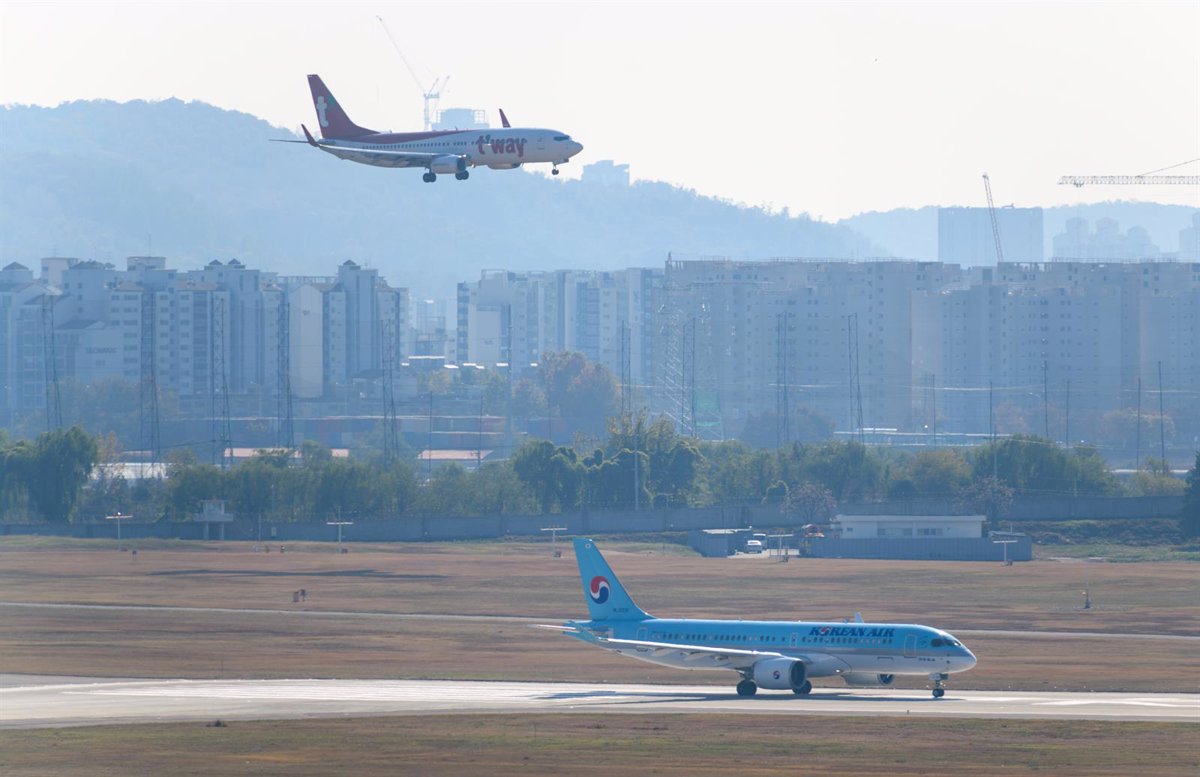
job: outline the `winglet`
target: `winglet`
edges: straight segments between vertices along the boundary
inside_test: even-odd
[[[511,125],[502,107],[499,112],[503,128],[511,128]]]
[[[318,144],[317,143],[307,128],[301,123],[301,127],[305,136],[307,143],[317,148]]]

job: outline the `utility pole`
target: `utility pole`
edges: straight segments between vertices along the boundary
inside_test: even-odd
[[[1135,470],[1140,472],[1140,453],[1141,431],[1141,422],[1142,380],[1140,374],[1137,381],[1137,398],[1136,402],[1137,406],[1136,418],[1135,445]]]
[[[1048,393],[1048,361],[1044,360],[1043,365],[1043,396],[1044,418],[1044,436],[1049,440]]]
[[[1165,427],[1163,395],[1162,363],[1160,359],[1157,364],[1158,372],[1159,392],[1160,430],[1160,459],[1164,469],[1169,469],[1165,454]]]
[[[1070,433],[1070,379],[1068,378],[1066,382],[1065,415],[1064,442],[1065,447],[1069,450],[1071,448]]]
[[[998,477],[996,438],[996,431],[993,407],[994,407],[993,394],[993,382],[989,380],[989,422],[991,441],[992,463],[992,479],[997,481]]]

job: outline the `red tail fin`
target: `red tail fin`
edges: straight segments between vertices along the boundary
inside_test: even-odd
[[[373,130],[362,128],[352,122],[320,78],[316,74],[307,76],[309,83],[322,137],[328,139],[349,139],[371,134],[378,134]]]

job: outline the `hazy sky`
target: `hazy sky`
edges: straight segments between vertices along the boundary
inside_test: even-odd
[[[422,97],[375,17],[381,14],[422,79],[451,75],[442,106],[488,108],[503,107],[515,124],[561,128],[586,145],[565,172],[600,158],[629,163],[634,178],[666,181],[728,199],[835,219],[863,211],[930,204],[984,204],[981,172],[988,171],[999,204],[1050,205],[1120,198],[1200,205],[1197,186],[1076,188],[1055,185],[1062,174],[1138,174],[1200,156],[1200,2],[929,3],[579,2],[83,3],[0,0],[0,103],[51,105],[75,99],[187,99],[237,109],[291,128],[314,121],[305,75],[317,71],[358,124],[379,129],[420,129]],[[1200,175],[1200,161],[1170,172]]]

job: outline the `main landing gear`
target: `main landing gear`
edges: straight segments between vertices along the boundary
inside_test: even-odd
[[[430,172],[426,172],[422,178],[424,182],[429,183],[434,183],[437,179],[437,174]]]
[[[744,679],[737,684],[736,691],[739,696],[746,697],[750,697],[755,695],[757,691],[757,685],[751,680]]]
[[[811,682],[806,680],[803,685],[797,688],[793,688],[793,693],[798,696],[809,695],[812,690],[812,686]]]
[[[938,673],[936,672],[929,675],[930,679],[934,681],[934,687],[932,691],[933,698],[938,699],[942,698],[945,694],[944,683],[949,677],[949,675],[945,673]]]
[[[458,180],[467,180],[469,177],[469,171],[463,170],[455,173],[455,178]]]

